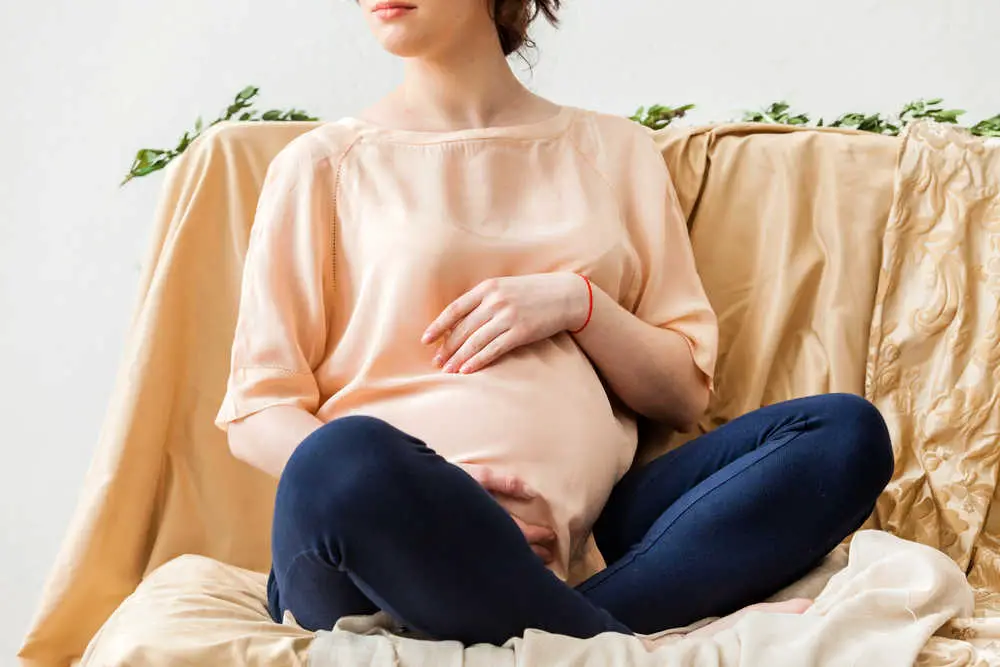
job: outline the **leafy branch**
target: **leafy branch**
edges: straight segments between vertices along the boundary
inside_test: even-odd
[[[931,119],[938,122],[957,125],[965,110],[944,108],[942,98],[911,101],[893,116],[876,113],[848,112],[827,123],[822,117],[814,122],[809,114],[793,111],[787,101],[777,101],[759,110],[745,112],[740,120],[744,122],[764,123],[808,127],[835,127],[848,128],[885,135],[898,135],[906,125],[921,119]],[[253,107],[253,101],[260,92],[257,86],[247,86],[236,95],[234,100],[217,119],[205,126],[200,116],[195,122],[193,130],[185,131],[174,149],[141,149],[137,152],[130,170],[120,185],[162,169],[185,150],[204,130],[222,121],[315,121],[320,120],[303,111],[295,109],[285,111],[274,109],[261,113]],[[659,104],[640,108],[629,119],[655,130],[659,130],[686,116],[696,105],[690,104],[674,107]],[[968,131],[974,135],[988,137],[1000,137],[1000,113],[968,127]]]
[[[640,107],[637,111],[630,119],[652,129],[657,130],[661,129],[670,125],[673,121],[684,117],[691,109],[695,108],[695,104],[688,104],[678,107],[672,107],[661,105],[653,105],[648,108]]]
[[[792,112],[789,102],[779,101],[759,110],[745,112],[740,120],[744,122],[764,123],[807,127],[837,127],[848,128],[885,135],[896,136],[910,123],[923,119],[930,119],[937,122],[958,125],[960,118],[967,112],[959,109],[950,109],[943,107],[941,97],[928,100],[917,100],[909,103],[893,116],[877,113],[848,112],[827,123],[822,117],[814,122],[808,113]],[[657,105],[647,108],[641,108],[631,119],[653,129],[663,129],[695,106],[690,104],[682,107],[674,108]],[[1000,137],[1000,113],[966,128],[971,133],[978,136]]]
[[[788,125],[796,126],[807,125],[810,121],[809,116],[805,114],[794,114],[790,113],[790,106],[787,102],[781,101],[773,103],[764,109],[759,111],[749,111],[745,112],[741,120],[747,122]]]
[[[203,131],[221,122],[235,119],[239,121],[314,121],[319,120],[300,110],[294,109],[285,111],[274,109],[261,113],[253,107],[253,100],[259,93],[259,87],[247,86],[236,95],[233,101],[220,116],[205,126],[200,116],[196,119],[193,130],[185,131],[174,149],[157,149],[143,148],[137,152],[129,171],[120,185],[122,186],[134,178],[141,177],[162,169],[185,150]]]
[[[979,136],[1000,137],[1000,113],[992,117],[981,121],[969,128],[970,132],[975,135]]]

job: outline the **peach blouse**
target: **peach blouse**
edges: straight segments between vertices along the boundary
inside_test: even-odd
[[[275,405],[296,405],[326,421],[356,413],[378,417],[417,437],[451,462],[485,464],[502,474],[515,474],[540,493],[534,502],[503,501],[506,508],[530,522],[553,526],[558,537],[558,557],[550,569],[564,579],[613,487],[632,463],[637,441],[635,416],[607,391],[593,365],[567,332],[509,353],[492,366],[470,375],[446,374],[432,364],[436,346],[422,346],[419,336],[450,302],[486,278],[558,271],[580,272],[642,320],[677,332],[688,342],[694,361],[710,385],[716,356],[717,324],[698,277],[684,220],[669,174],[648,130],[628,120],[564,106],[555,116],[534,124],[443,132],[395,131],[352,118],[326,123],[296,138],[279,153],[268,168],[250,236],[226,394],[214,423],[224,431],[231,422]]]

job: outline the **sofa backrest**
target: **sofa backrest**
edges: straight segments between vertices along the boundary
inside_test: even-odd
[[[755,124],[659,131],[656,135],[686,213],[699,272],[720,323],[720,353],[715,377],[716,393],[698,431],[706,431],[763,405],[810,394],[832,392],[863,394],[869,332],[881,257],[881,241],[892,198],[898,139],[865,133],[790,128]],[[650,428],[643,457],[650,458],[698,433],[669,437]]]
[[[258,195],[269,163],[282,147],[316,123],[268,123],[218,124],[202,134],[166,173],[129,337],[94,459],[76,514],[47,586],[22,655],[45,664],[66,664],[81,652],[101,624],[149,571],[183,553],[201,554],[245,568],[265,571],[269,564],[269,534],[275,481],[233,458],[213,420],[225,390],[244,259]],[[823,391],[863,392],[866,347],[879,261],[881,231],[890,202],[895,140],[850,133],[784,130],[759,126],[723,126],[714,128],[664,131],[657,135],[689,219],[697,263],[721,326],[721,348],[713,406],[701,425],[704,430],[767,402]],[[649,456],[669,442],[651,430]]]

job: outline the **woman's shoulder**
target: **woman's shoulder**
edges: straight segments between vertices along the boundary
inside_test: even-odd
[[[656,150],[656,143],[653,131],[627,117],[600,111],[584,109],[576,109],[578,120],[577,133],[581,140],[588,140],[595,145],[595,149],[618,154],[622,151],[630,152],[637,151],[647,154],[650,149]]]
[[[647,139],[651,136],[651,130],[627,117],[607,112],[582,108],[575,108],[577,115],[582,119],[609,136],[632,140]]]
[[[589,156],[597,163],[619,172],[629,165],[644,166],[662,159],[652,130],[626,117],[599,111],[580,109],[577,112],[578,121],[574,131],[574,139],[580,151]]]
[[[340,162],[359,138],[359,132],[349,123],[342,121],[323,122],[316,127],[296,136],[281,149],[273,160],[273,164],[292,168],[297,167],[302,169],[311,170],[325,163],[336,164]]]

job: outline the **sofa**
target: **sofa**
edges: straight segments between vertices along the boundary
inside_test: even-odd
[[[272,624],[264,607],[274,480],[234,459],[212,421],[225,389],[243,263],[257,199],[268,163],[286,143],[318,123],[221,123],[204,132],[165,173],[128,338],[94,458],[73,520],[19,655],[22,666],[202,665],[501,664],[754,664],[753,642],[824,664],[848,664],[873,650],[856,618],[900,635],[913,631],[907,662],[936,667],[1000,664],[1000,183],[1000,147],[951,127],[921,122],[898,138],[841,130],[742,124],[660,130],[654,133],[683,204],[701,278],[720,322],[720,352],[711,406],[693,433],[677,434],[644,423],[637,465],[759,406],[823,391],[863,394],[883,412],[893,437],[897,471],[862,532],[801,584],[825,602],[811,619],[753,619],[733,637],[694,646],[680,633],[664,633],[664,653],[532,633],[508,647],[465,647],[398,637],[376,617],[345,620],[334,633],[314,635],[293,623]],[[809,653],[796,654],[791,639],[816,635]],[[912,618],[892,616],[902,594]],[[877,569],[897,587],[863,578]]]

